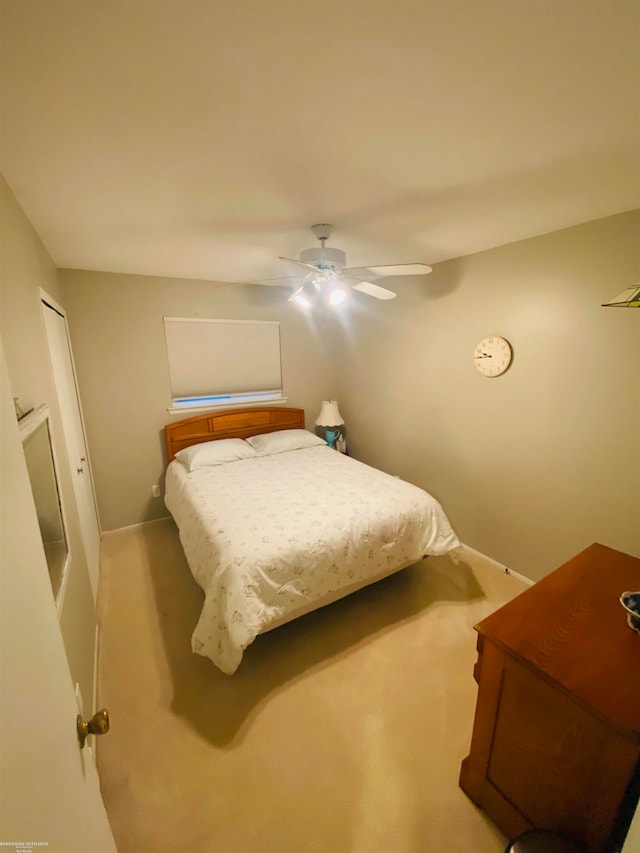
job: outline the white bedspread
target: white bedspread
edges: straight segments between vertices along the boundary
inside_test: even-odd
[[[171,462],[166,475],[165,502],[178,526],[184,551],[193,575],[206,594],[203,609],[192,638],[193,651],[209,657],[224,673],[232,674],[241,662],[243,651],[261,632],[290,613],[343,588],[352,587],[420,560],[424,555],[440,555],[461,545],[438,502],[425,491],[322,446],[234,462],[188,473],[180,462]]]

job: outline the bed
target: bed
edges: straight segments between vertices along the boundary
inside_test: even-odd
[[[214,412],[167,425],[165,429],[169,462],[165,483],[165,504],[175,520],[189,568],[205,594],[204,606],[192,637],[192,651],[210,658],[224,673],[232,674],[240,664],[245,649],[260,634],[325,605],[421,560],[424,556],[445,554],[461,546],[440,504],[425,491],[335,451],[313,433],[304,431],[304,410],[291,408],[262,407]],[[229,448],[240,455],[222,463]]]

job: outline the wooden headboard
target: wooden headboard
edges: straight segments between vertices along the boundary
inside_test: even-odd
[[[211,412],[169,424],[165,427],[168,461],[172,461],[179,450],[195,444],[218,439],[237,438],[244,439],[254,435],[287,429],[304,429],[305,425],[304,409],[275,407],[260,406],[262,407],[234,409]]]

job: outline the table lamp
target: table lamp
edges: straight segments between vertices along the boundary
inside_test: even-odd
[[[325,439],[331,448],[336,449],[336,444],[341,435],[340,427],[345,423],[338,409],[337,401],[333,400],[323,400],[321,406],[321,410],[315,422],[317,426],[324,427],[325,431]]]

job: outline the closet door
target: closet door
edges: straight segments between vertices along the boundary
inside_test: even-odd
[[[42,306],[57,395],[63,424],[64,436],[69,458],[82,535],[93,596],[96,600],[99,572],[100,532],[82,416],[66,319],[63,309],[43,294]]]

